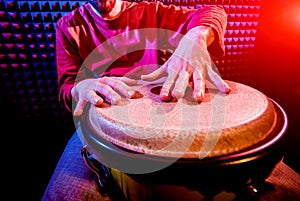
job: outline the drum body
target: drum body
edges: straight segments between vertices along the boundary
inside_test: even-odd
[[[257,189],[251,193],[253,193],[263,186],[265,179],[271,172],[275,166],[283,157],[282,143],[284,143],[284,136],[287,126],[287,118],[283,109],[274,101],[267,97],[265,98],[271,106],[270,111],[275,112],[270,114],[270,117],[275,116],[275,118],[266,118],[274,122],[268,124],[267,134],[260,139],[245,147],[241,146],[237,148],[229,149],[226,143],[226,152],[214,151],[213,147],[209,149],[210,153],[204,155],[192,149],[182,149],[176,154],[165,149],[161,152],[154,152],[150,149],[141,151],[131,144],[127,146],[117,142],[113,141],[106,137],[108,129],[103,129],[99,132],[99,127],[95,126],[95,122],[91,114],[95,114],[95,108],[93,106],[86,108],[85,115],[82,116],[79,134],[81,139],[87,146],[88,151],[100,164],[117,169],[130,175],[135,179],[160,184],[183,185],[201,192],[206,195],[213,195],[224,190],[235,193],[248,191],[253,188]],[[112,121],[108,128],[115,125],[117,123]],[[238,83],[229,82],[232,84],[241,85]],[[247,123],[243,119],[238,121]],[[230,125],[223,122],[223,126]],[[205,145],[205,138],[201,145]],[[216,146],[219,142],[216,142],[212,145]],[[238,123],[233,121],[232,126]],[[250,134],[256,131],[250,130]],[[189,146],[195,146],[192,142]],[[226,140],[219,137],[219,140]],[[225,146],[218,146],[221,149]],[[239,113],[232,115],[235,117]],[[204,152],[207,153],[207,147]],[[166,109],[163,111],[171,111]],[[249,122],[253,122],[252,118]],[[248,85],[245,89],[248,90]],[[211,91],[206,92],[211,94]],[[122,131],[122,128],[117,129]],[[257,132],[262,132],[258,129]],[[254,137],[257,134],[253,133]],[[211,98],[207,103],[211,101]],[[210,144],[209,146],[214,147]]]

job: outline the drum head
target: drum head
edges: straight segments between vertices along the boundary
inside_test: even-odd
[[[199,158],[223,156],[251,149],[272,134],[278,121],[278,115],[272,101],[262,93],[255,89],[240,83],[227,81],[233,91],[227,95],[221,94],[212,86],[206,91],[204,101],[199,104],[192,100],[192,89],[189,88],[184,98],[178,101],[172,102],[165,102],[161,101],[158,95],[160,85],[144,84],[135,87],[143,95],[139,98],[135,99],[122,99],[121,104],[115,106],[107,104],[100,107],[91,106],[86,115],[86,119],[92,132],[95,137],[103,138],[114,145],[134,152],[157,156],[180,158]]]

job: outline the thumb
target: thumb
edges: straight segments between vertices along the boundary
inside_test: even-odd
[[[230,93],[231,89],[229,85],[224,81],[218,73],[213,70],[214,69],[209,68],[208,71],[208,75],[210,79],[216,86],[220,92],[226,94]]]
[[[166,74],[165,68],[166,67],[162,66],[161,67],[150,73],[146,75],[141,75],[141,79],[145,81],[153,81],[163,77],[167,75]]]

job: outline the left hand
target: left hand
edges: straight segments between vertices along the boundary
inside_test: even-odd
[[[83,112],[84,108],[88,102],[96,106],[100,106],[104,101],[105,98],[108,102],[113,105],[117,105],[121,100],[121,95],[128,98],[134,98],[137,92],[129,86],[131,85],[135,85],[137,81],[126,77],[101,77],[97,79],[93,78],[84,79],[78,82],[71,90],[71,94],[76,103],[76,106],[73,112],[73,116],[80,116]]]
[[[212,28],[200,26],[192,29],[183,37],[175,51],[169,59],[158,69],[147,75],[142,75],[141,79],[147,81],[153,81],[166,76],[166,80],[163,85],[160,94],[160,98],[165,101],[169,101],[172,97],[179,99],[183,97],[188,86],[190,78],[192,77],[194,88],[193,94],[196,101],[201,102],[204,96],[205,90],[205,81],[208,77],[216,86],[221,93],[229,93],[231,90],[227,83],[223,80],[219,74],[213,70],[212,65],[213,63],[208,52],[207,47],[213,40],[213,36],[210,35],[213,33]]]

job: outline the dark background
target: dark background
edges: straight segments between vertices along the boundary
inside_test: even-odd
[[[0,51],[0,110],[2,115],[1,132],[3,137],[2,150],[3,177],[7,191],[13,189],[16,193],[12,196],[39,201],[59,158],[68,140],[75,130],[72,117],[57,100],[57,91],[55,53],[55,23],[61,16],[82,4],[85,1],[0,1],[0,32],[1,36]],[[225,36],[226,53],[225,57],[216,61],[223,78],[248,84],[260,90],[280,104],[285,110],[288,116],[289,124],[286,136],[285,153],[284,161],[295,170],[300,172],[299,156],[300,152],[300,118],[299,114],[300,92],[299,75],[300,59],[300,8],[299,1],[284,1],[280,0],[272,1],[248,1],[228,0],[222,2],[228,13],[229,22],[247,21],[252,23],[245,27],[237,23],[228,23],[228,31]],[[230,39],[239,38],[254,37],[254,41],[246,42],[230,40]],[[248,35],[243,33],[231,32],[233,30],[256,30]],[[217,3],[222,1],[199,1],[191,2],[194,7],[196,3]],[[259,14],[259,18],[254,16],[250,14]],[[242,12],[246,17],[240,16]]]
[[[285,110],[288,116],[288,129],[286,137],[287,141],[285,149],[285,162],[299,172],[300,168],[300,163],[299,159],[300,153],[300,95],[300,40],[300,2],[295,0],[290,1],[272,1],[272,3],[265,1],[262,3],[260,19],[260,25],[258,29],[257,41],[256,45],[255,54],[252,61],[252,85],[263,92],[281,105]]]

